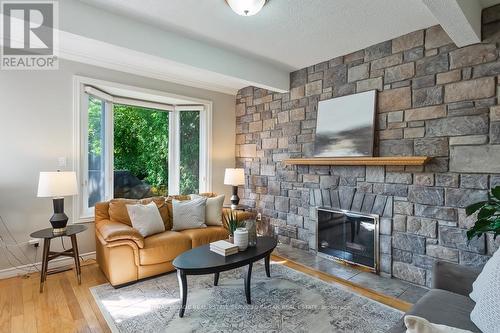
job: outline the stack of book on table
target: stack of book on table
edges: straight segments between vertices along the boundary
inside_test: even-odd
[[[234,244],[224,240],[220,240],[212,243],[210,243],[210,249],[211,251],[223,256],[227,256],[238,253],[238,246],[234,245]]]

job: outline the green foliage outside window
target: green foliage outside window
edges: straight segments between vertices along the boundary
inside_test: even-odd
[[[199,193],[199,155],[200,149],[199,145],[200,129],[200,113],[197,111],[182,111],[180,114],[180,171],[180,193],[184,194]]]
[[[152,195],[166,195],[168,183],[168,113],[166,112],[125,105],[114,105],[114,170],[127,170],[141,180],[152,186]]]
[[[90,95],[88,106],[88,123],[89,121],[88,130],[89,153],[95,156],[102,156],[102,152],[101,129],[101,123],[102,101],[91,96]]]
[[[169,113],[161,111],[126,105],[114,105],[113,111],[114,125],[114,171],[127,171],[151,186],[151,195],[168,195],[168,159]],[[198,193],[199,189],[200,115],[199,111],[181,111],[180,119],[180,194]],[[88,110],[89,114],[88,121],[89,154],[101,160],[102,159],[103,149],[101,137],[101,130],[104,126],[101,115],[102,103],[99,99],[90,97]]]

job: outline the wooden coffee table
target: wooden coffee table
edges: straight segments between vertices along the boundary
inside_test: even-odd
[[[252,268],[254,262],[265,258],[265,269],[267,277],[270,277],[270,256],[272,252],[277,245],[277,241],[271,237],[257,237],[257,246],[248,248],[246,250],[230,256],[225,257],[210,251],[209,244],[192,249],[180,255],[173,260],[173,265],[177,270],[177,275],[179,283],[182,304],[178,316],[183,317],[185,311],[187,298],[187,275],[199,275],[214,274],[214,285],[217,286],[220,272],[230,270],[248,265],[247,272],[244,279],[244,285],[247,304],[251,304],[250,288]]]

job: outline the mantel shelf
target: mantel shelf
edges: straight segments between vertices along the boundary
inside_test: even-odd
[[[287,165],[333,165],[356,166],[362,165],[369,166],[396,165],[404,166],[413,165],[413,166],[418,165],[419,166],[424,165],[432,158],[425,156],[394,156],[392,157],[320,157],[310,158],[288,159],[282,161]]]

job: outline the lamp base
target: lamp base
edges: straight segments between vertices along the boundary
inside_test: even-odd
[[[61,234],[65,232],[68,220],[67,216],[64,212],[64,198],[54,198],[53,201],[53,206],[54,212],[53,216],[49,220],[52,226],[54,235],[55,234]]]
[[[65,233],[66,229],[66,227],[62,228],[53,228],[52,233],[55,235],[61,235]]]
[[[237,193],[238,193],[238,188],[237,186],[233,186],[233,191],[232,195],[230,199],[231,205],[231,209],[236,209],[238,205],[240,200]]]

